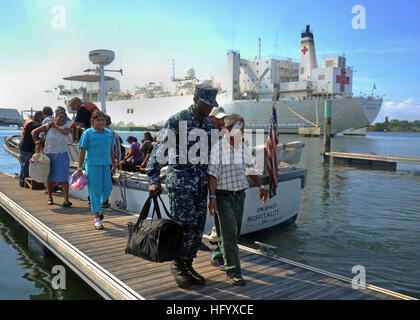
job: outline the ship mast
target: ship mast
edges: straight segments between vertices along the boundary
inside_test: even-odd
[[[89,52],[89,60],[94,64],[99,65],[100,75],[100,82],[101,104],[101,108],[104,113],[106,113],[106,93],[104,75],[105,71],[110,72],[120,72],[122,76],[122,69],[118,70],[104,70],[104,66],[108,65],[114,61],[115,55],[113,51],[109,50],[100,49],[98,50],[93,50]]]
[[[175,65],[174,58],[172,58],[172,80],[175,80]]]

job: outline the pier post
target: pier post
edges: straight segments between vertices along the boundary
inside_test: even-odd
[[[35,252],[36,252],[42,256],[48,256],[49,254],[48,249],[34,236],[29,232],[28,233],[28,248]]]
[[[324,163],[326,162],[330,163],[330,157],[325,155],[326,152],[331,152],[331,107],[332,103],[331,100],[327,100],[326,102],[325,100],[324,117],[324,152],[323,150]]]

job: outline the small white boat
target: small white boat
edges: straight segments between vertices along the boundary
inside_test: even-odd
[[[245,206],[241,234],[245,234],[263,230],[271,227],[291,224],[296,220],[301,200],[301,193],[306,181],[307,169],[290,166],[299,162],[304,143],[298,141],[279,145],[277,157],[279,161],[278,182],[277,195],[267,200],[265,204],[261,204],[258,195],[258,188],[249,178],[250,188],[246,190]],[[108,201],[113,209],[135,214],[140,212],[143,205],[148,196],[148,185],[147,175],[135,172],[118,171],[113,177],[114,188]],[[20,136],[13,136],[5,138],[4,150],[19,160],[19,146]],[[69,144],[71,165],[71,175],[77,167],[78,144]],[[87,188],[81,191],[77,191],[70,188],[70,195],[77,198],[87,199],[88,193]],[[210,233],[214,223],[213,219],[209,215],[206,220],[205,233]],[[162,199],[169,209],[169,203],[166,188],[162,183],[163,190]],[[261,175],[260,178],[268,191],[268,175]],[[161,173],[162,181],[165,181],[165,167]],[[258,145],[256,149],[263,147]]]

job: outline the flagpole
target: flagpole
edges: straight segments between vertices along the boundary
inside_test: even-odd
[[[376,88],[375,82],[374,85],[372,89],[371,97],[373,97],[373,93]]]
[[[274,95],[273,99],[272,114],[270,118],[269,133],[268,138],[266,143],[265,154],[267,161],[267,170],[269,177],[269,199],[276,195],[277,183],[277,172],[278,168],[277,159],[277,146],[278,142],[277,131],[277,116],[276,107],[279,96],[278,91]]]

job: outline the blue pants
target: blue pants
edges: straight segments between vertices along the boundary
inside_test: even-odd
[[[20,186],[24,186],[24,179],[27,177],[29,177],[29,161],[32,156],[34,153],[33,152],[23,151],[21,149],[20,154],[20,163],[21,167],[19,181]]]
[[[110,195],[112,191],[112,185],[111,174],[109,165],[86,165],[86,172],[88,183],[88,187],[89,195],[91,203],[91,209],[92,213],[102,212],[102,204],[107,200]]]

